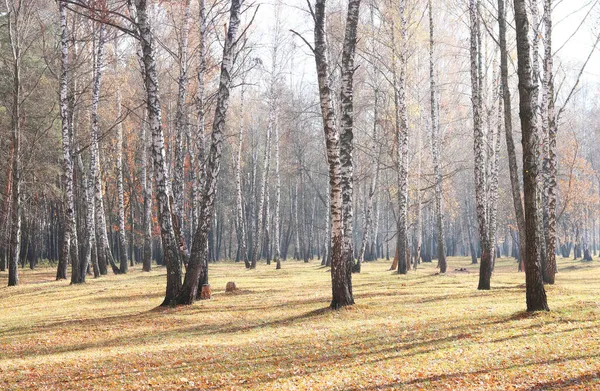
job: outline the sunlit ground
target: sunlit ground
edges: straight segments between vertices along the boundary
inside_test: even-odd
[[[524,274],[517,272],[514,259],[499,259],[492,280],[492,291],[477,291],[477,268],[466,258],[450,258],[447,275],[436,275],[435,264],[424,264],[404,277],[388,271],[390,263],[382,260],[364,265],[362,274],[352,276],[356,306],[333,312],[328,309],[330,297],[330,274],[316,262],[284,261],[282,271],[261,263],[256,270],[247,271],[242,264],[224,263],[209,266],[213,299],[174,309],[160,309],[166,280],[163,267],[146,274],[137,266],[126,276],[106,276],[81,286],[70,286],[67,281],[54,282],[55,269],[20,270],[22,285],[8,289],[6,271],[0,274],[0,390],[344,390],[415,389],[438,390],[485,390],[600,389],[600,263],[560,259],[556,286],[546,286],[551,313],[525,314]],[[233,294],[223,292],[227,281],[235,281],[240,290]],[[464,266],[470,273],[453,271]]]

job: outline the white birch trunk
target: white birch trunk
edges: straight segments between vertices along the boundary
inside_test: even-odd
[[[545,143],[546,151],[544,162],[544,181],[546,189],[547,215],[547,245],[546,264],[542,271],[543,279],[546,283],[553,284],[555,280],[556,260],[556,207],[557,197],[556,193],[557,185],[557,133],[558,127],[555,110],[554,83],[552,48],[552,0],[544,0],[544,7],[545,43],[544,67],[544,89],[547,103],[542,102],[547,118],[542,120],[547,123],[548,136]]]
[[[185,0],[184,7],[184,14],[182,23],[179,49],[179,66],[178,91],[176,108],[175,131],[176,135],[175,156],[175,165],[173,177],[174,214],[178,221],[176,225],[182,231],[183,228],[185,183],[184,182],[184,165],[185,155],[183,149],[183,140],[186,133],[187,121],[185,108],[187,92],[188,78],[187,74],[188,50],[188,40],[190,13],[190,0]],[[179,236],[183,233],[175,231],[176,235]]]
[[[99,33],[97,42],[92,91],[91,120],[91,142],[90,149],[91,153],[90,168],[90,179],[93,184],[93,188],[95,203],[95,224],[97,248],[101,273],[106,274],[106,269],[107,263],[110,264],[114,273],[118,275],[119,271],[114,262],[109,244],[106,226],[102,189],[102,177],[100,165],[99,138],[99,125],[98,110],[103,64],[105,37],[105,27],[102,23],[99,28]]]
[[[158,206],[158,219],[160,227],[164,254],[164,260],[167,267],[167,284],[165,298],[161,306],[170,306],[181,288],[181,266],[179,258],[179,252],[173,228],[172,216],[168,198],[168,185],[167,168],[165,158],[164,138],[162,126],[160,98],[158,88],[158,80],[155,57],[154,40],[147,14],[147,0],[135,0],[138,28],[141,38],[146,87],[148,116],[152,135],[152,158],[154,166],[154,172],[156,187],[156,198]]]
[[[242,114],[238,130],[238,139],[236,159],[236,207],[238,223],[238,243],[240,255],[244,263],[246,268],[250,268],[250,263],[248,257],[246,230],[246,220],[244,215],[241,173],[242,155],[242,149],[244,133],[244,99],[245,87],[242,85],[240,104],[240,110]]]
[[[64,202],[65,230],[64,250],[71,262],[72,268],[71,283],[79,283],[84,281],[86,275],[81,273],[79,262],[79,256],[75,213],[73,176],[74,168],[68,110],[68,74],[69,70],[68,55],[68,38],[66,9],[63,3],[59,2],[60,21],[61,29],[61,71],[59,83],[60,93],[60,107],[62,138],[63,160],[63,183],[65,194]]]
[[[118,234],[119,256],[120,263],[119,268],[120,273],[124,274],[128,272],[127,241],[125,227],[125,214],[124,197],[123,174],[123,127],[121,119],[122,111],[120,83],[116,82],[116,96],[117,120],[119,121],[117,125],[117,151],[116,149],[117,159],[116,163],[117,173],[118,213],[118,218],[119,230]],[[119,41],[115,37],[114,44],[114,69],[115,75],[118,75],[119,69],[119,65],[118,49]]]
[[[265,143],[265,149],[263,161],[263,168],[261,182],[261,189],[257,214],[257,229],[255,232],[255,237],[253,241],[253,245],[250,262],[250,268],[254,269],[256,267],[257,259],[260,255],[258,251],[263,241],[263,232],[265,228],[264,213],[265,215],[265,200],[268,195],[267,191],[268,187],[268,177],[270,165],[271,134],[275,118],[275,114],[274,110],[273,97],[270,97],[268,120]]]
[[[439,127],[438,93],[436,87],[434,61],[434,36],[433,13],[431,0],[429,0],[430,48],[429,65],[430,87],[431,130],[432,160],[434,171],[435,184],[434,191],[436,224],[438,239],[437,248],[438,264],[440,269],[440,273],[445,273],[447,268],[445,244],[444,219],[442,200],[443,200],[443,193],[442,173],[440,163],[440,149],[441,137]]]
[[[240,11],[242,0],[232,0],[230,10],[229,23],[226,39],[224,43],[223,56],[221,64],[221,71],[211,138],[211,144],[205,174],[205,180],[200,207],[200,213],[199,226],[195,233],[190,259],[182,288],[177,297],[177,304],[192,304],[196,298],[199,285],[208,284],[208,236],[213,222],[214,208],[219,173],[226,116],[229,103],[231,76],[234,59],[235,44],[240,23]]]
[[[489,229],[487,213],[486,162],[486,154],[485,139],[483,129],[482,106],[481,54],[479,50],[481,46],[479,40],[479,23],[478,8],[479,4],[478,0],[470,0],[469,5],[471,35],[470,36],[470,64],[473,116],[474,138],[474,148],[475,162],[474,167],[475,187],[477,219],[479,228],[479,236],[482,253],[481,258],[479,282],[478,289],[490,290],[491,268],[491,256],[489,242]]]
[[[335,112],[329,80],[330,75],[327,51],[325,0],[317,0],[314,9],[315,28],[314,33],[314,51],[318,82],[321,108],[329,169],[330,193],[331,204],[330,204],[332,231],[332,258],[331,265],[332,287],[332,297],[331,307],[335,309],[354,304],[354,300],[352,296],[351,273],[352,264],[348,259],[354,255],[347,252],[348,247],[344,242],[344,217],[352,218],[343,214],[342,185],[342,170],[340,156],[340,133],[337,128]],[[347,42],[351,45],[356,45],[356,27],[358,20],[358,8],[360,1],[353,0],[349,2],[348,19],[344,47],[345,51],[343,68],[347,71],[353,71],[353,65],[354,48],[346,48]],[[343,110],[345,116],[344,123],[346,143],[352,142],[352,74],[348,72],[342,91],[346,106]],[[345,173],[347,184],[351,185],[351,161],[346,161]],[[346,144],[345,157],[351,152]],[[351,197],[351,189],[345,194]],[[343,211],[351,213],[351,209]]]

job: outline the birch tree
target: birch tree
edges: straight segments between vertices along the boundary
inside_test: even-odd
[[[519,235],[519,243],[520,271],[526,255],[526,249],[525,245],[526,241],[525,220],[521,195],[521,188],[519,178],[516,151],[512,131],[512,106],[510,89],[508,83],[508,55],[506,37],[506,10],[504,0],[498,0],[499,48],[500,46],[500,73],[504,120],[504,130],[506,139],[512,198]]]
[[[345,242],[348,232],[344,231],[348,225],[351,230],[351,224],[345,224],[344,219],[351,219],[351,205],[345,205],[342,195],[346,183],[346,200],[351,204],[352,186],[352,161],[351,149],[343,152],[345,161],[341,161],[341,149],[351,148],[353,119],[353,85],[354,57],[360,0],[349,0],[342,57],[342,85],[341,89],[342,121],[342,132],[337,129],[335,109],[332,99],[326,30],[327,22],[325,0],[316,0],[314,11],[311,9],[315,23],[314,34],[314,52],[319,90],[320,102],[329,168],[332,251],[331,269],[332,283],[332,296],[331,308],[335,309],[354,304],[352,293],[351,273],[353,254],[348,252],[352,248],[350,243]],[[340,133],[344,134],[344,144],[340,140]]]
[[[556,191],[557,185],[556,181],[557,171],[557,122],[555,116],[554,87],[552,44],[552,0],[544,0],[544,6],[543,19],[545,31],[544,40],[544,69],[543,86],[544,94],[542,102],[542,112],[546,115],[542,115],[542,120],[547,132],[544,145],[545,149],[543,167],[545,198],[545,212],[547,216],[546,247],[546,261],[543,266],[542,273],[543,281],[550,284],[554,284],[556,267],[556,206],[557,198]]]
[[[22,45],[23,35],[31,21],[31,3],[26,1],[14,1],[6,0],[8,34],[10,43],[12,67],[12,79],[11,92],[12,96],[10,122],[12,147],[11,162],[11,175],[12,187],[11,198],[12,202],[11,211],[12,212],[10,230],[10,252],[8,266],[8,286],[15,286],[19,284],[18,267],[21,251],[22,198],[21,189],[22,185],[21,181],[22,171],[21,153],[23,88],[21,77],[23,53],[24,49]],[[67,242],[66,247],[71,242]]]
[[[175,147],[175,165],[173,177],[174,214],[177,220],[176,227],[183,228],[184,206],[184,163],[185,155],[183,149],[183,143],[186,132],[187,122],[185,106],[186,102],[188,81],[188,43],[190,12],[190,0],[186,0],[183,4],[183,17],[181,30],[180,34],[178,51],[179,75],[177,84],[178,88],[176,108],[175,129],[176,136]],[[176,236],[181,235],[176,229]]]
[[[176,298],[177,304],[192,304],[197,297],[199,285],[208,284],[208,236],[213,222],[214,208],[223,142],[225,123],[229,101],[231,82],[231,77],[238,31],[240,23],[240,11],[243,0],[232,0],[229,13],[229,24],[224,44],[216,106],[212,129],[210,150],[206,166],[204,186],[201,199],[199,224],[194,236],[191,254],[183,285]]]
[[[472,98],[474,137],[474,149],[475,161],[474,168],[476,203],[477,218],[479,229],[479,236],[481,248],[481,256],[479,282],[478,289],[489,290],[492,269],[492,265],[489,232],[489,223],[487,213],[486,168],[486,152],[482,113],[482,86],[481,71],[479,21],[478,10],[479,4],[478,0],[469,0],[470,27],[470,67]]]
[[[398,188],[397,192],[398,208],[398,214],[397,231],[398,233],[396,251],[398,259],[398,274],[407,274],[406,254],[408,239],[407,219],[408,205],[408,123],[406,103],[406,46],[407,38],[406,3],[404,0],[400,0],[399,4],[400,20],[400,32],[399,73],[397,73],[396,66],[396,49],[394,39],[395,32],[392,30],[393,62],[392,68],[394,91],[395,121],[395,133],[397,148],[397,180]],[[394,29],[394,23],[392,23],[392,29]]]
[[[246,219],[244,218],[242,186],[241,174],[242,156],[242,149],[244,133],[244,115],[242,114],[238,128],[238,139],[235,170],[236,174],[236,208],[238,224],[238,244],[240,256],[244,263],[246,268],[250,268],[250,262],[248,258],[246,231]],[[245,83],[242,82],[240,104],[241,112],[244,113],[244,107]]]
[[[528,36],[529,30],[529,23],[526,8],[525,0],[514,0],[518,64],[519,92],[519,103],[522,134],[523,157],[524,207],[526,227],[526,257],[524,262],[526,278],[526,295],[527,311],[549,310],[540,268],[538,263],[539,239],[536,234],[537,230],[537,193],[538,159],[536,124],[536,103],[533,99],[532,91],[536,88],[533,82],[530,47]]]
[[[432,143],[432,160],[434,168],[435,185],[434,190],[437,236],[438,234],[437,249],[438,262],[441,273],[445,273],[447,268],[445,244],[444,220],[442,200],[443,198],[442,173],[440,165],[440,137],[437,95],[435,76],[434,59],[434,31],[432,1],[428,0],[429,16],[429,30],[430,34],[429,47],[429,66],[430,88],[430,99]]]
[[[121,90],[120,83],[116,82],[116,113],[118,121],[117,125],[117,148],[116,152],[117,158],[116,164],[117,174],[117,186],[118,218],[119,230],[118,234],[119,256],[120,265],[119,266],[119,272],[124,274],[128,272],[127,241],[125,229],[125,207],[124,198],[123,175],[123,126],[121,118],[122,113],[121,94]],[[119,41],[115,36],[114,43],[114,69],[115,75],[119,75],[119,60],[118,51]]]
[[[100,95],[101,81],[103,73],[104,50],[105,44],[105,25],[100,23],[98,34],[94,66],[92,89],[91,116],[90,170],[89,179],[93,183],[95,208],[95,220],[97,252],[99,260],[100,270],[102,274],[106,274],[106,268],[109,263],[115,274],[119,274],[120,270],[116,265],[113,258],[108,239],[104,209],[104,201],[102,187],[103,182],[100,164],[99,135],[99,119],[98,110]]]
[[[174,232],[171,209],[168,197],[168,181],[165,157],[164,138],[162,126],[162,118],[156,65],[154,41],[147,10],[148,4],[146,0],[135,0],[137,23],[143,56],[147,108],[149,123],[152,135],[152,159],[154,167],[154,173],[156,188],[156,199],[158,210],[158,219],[161,230],[161,234],[164,257],[164,261],[167,268],[167,283],[165,297],[161,305],[166,306],[171,305],[181,288],[181,265],[179,257],[179,252]]]

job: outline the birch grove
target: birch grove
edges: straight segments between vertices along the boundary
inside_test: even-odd
[[[597,140],[594,66],[599,36],[592,26],[599,5],[591,2],[572,15],[555,1],[469,2],[316,0],[294,5],[286,0],[260,5],[240,0],[185,0],[178,2],[61,0],[53,4],[30,0],[4,0],[0,8],[0,153],[6,158],[0,162],[0,273],[7,271],[7,285],[19,284],[20,267],[52,264],[58,278],[81,284],[92,278],[127,279],[123,274],[142,269],[147,277],[167,273],[163,306],[188,305],[221,289],[210,284],[212,262],[231,262],[254,277],[272,262],[277,276],[288,274],[287,262],[320,266],[331,275],[331,309],[354,304],[353,278],[362,282],[365,268],[391,268],[398,281],[410,280],[436,262],[440,274],[479,273],[478,290],[496,289],[494,273],[526,271],[528,310],[547,310],[543,285],[560,281],[559,267],[569,258],[593,263],[600,245],[598,180],[600,161],[592,151]],[[575,59],[566,49],[576,40],[586,47]],[[574,28],[570,36],[558,21]]]

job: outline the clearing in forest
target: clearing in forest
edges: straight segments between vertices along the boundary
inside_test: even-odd
[[[560,259],[556,285],[547,287],[550,313],[526,314],[525,309],[524,275],[517,272],[514,259],[498,258],[491,291],[477,291],[478,268],[466,258],[450,258],[447,275],[436,275],[435,264],[424,264],[404,277],[389,271],[388,261],[365,263],[361,274],[352,276],[356,305],[339,311],[327,310],[331,296],[330,274],[316,263],[284,262],[282,271],[262,264],[255,270],[245,270],[244,264],[222,263],[209,265],[213,299],[174,309],[157,308],[164,295],[166,269],[158,267],[146,274],[137,266],[126,275],[108,276],[74,287],[64,281],[54,282],[55,269],[23,270],[21,286],[8,288],[5,272],[0,279],[0,390],[383,390],[387,389],[466,390],[491,390],[600,389],[600,263]],[[240,290],[224,293],[227,281],[234,281]]]

